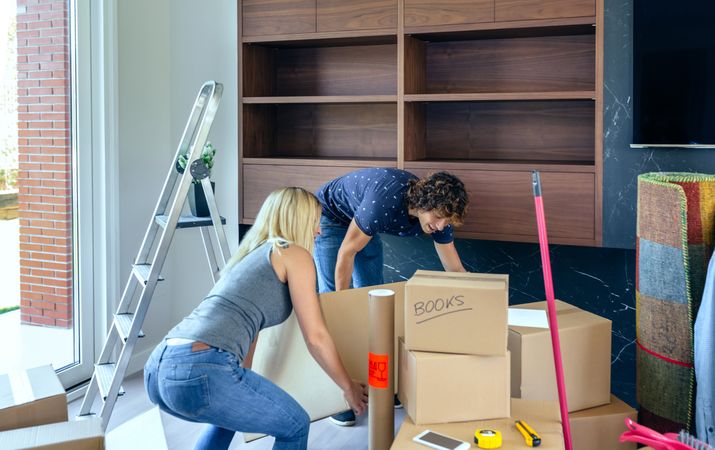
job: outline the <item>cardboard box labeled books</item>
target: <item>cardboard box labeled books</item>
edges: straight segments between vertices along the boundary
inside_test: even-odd
[[[499,448],[503,450],[524,449],[532,449],[526,445],[524,439],[514,426],[514,421],[519,419],[525,421],[541,435],[542,442],[538,450],[564,450],[564,444],[558,402],[533,401],[517,399],[511,399],[511,417],[501,419],[455,423],[420,425],[415,425],[407,415],[391,448],[393,450],[424,450],[428,448],[412,441],[413,437],[428,429],[447,436],[470,443],[470,448],[477,448],[473,441],[475,429],[496,429],[502,433],[503,445]],[[573,449],[580,450],[577,446]]]
[[[569,411],[576,411],[609,403],[610,393],[611,321],[557,300],[557,317]],[[555,371],[550,333],[548,329],[511,326],[509,330],[509,350],[511,354],[511,391],[513,397],[534,400],[558,400]],[[546,302],[537,302],[517,306],[511,308],[539,309],[546,310]]]
[[[66,394],[51,365],[47,365],[25,370],[16,370],[0,375],[0,431],[66,421],[68,420]]]
[[[626,431],[626,427],[624,421],[627,417],[637,421],[637,411],[615,396],[611,395],[610,404],[584,410],[569,414],[569,420],[571,428],[573,449],[582,450],[599,450],[603,449],[622,450],[633,450],[637,449],[637,444],[632,442],[620,443],[619,438],[622,433]]]
[[[487,274],[450,273],[418,270],[405,286],[405,347],[410,350],[482,355],[506,355],[507,332],[508,275]]]
[[[486,356],[410,351],[405,348],[404,342],[401,338],[398,364],[399,390],[399,397],[407,413],[415,424],[455,422],[510,417],[509,369],[510,362],[508,354],[503,356]]]

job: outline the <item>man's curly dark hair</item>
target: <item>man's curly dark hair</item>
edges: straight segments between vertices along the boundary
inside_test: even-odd
[[[450,223],[458,226],[462,224],[466,213],[469,200],[464,184],[459,178],[447,172],[438,172],[419,179],[413,179],[408,182],[408,189],[406,195],[407,208],[428,211],[434,211],[438,216],[450,219]]]

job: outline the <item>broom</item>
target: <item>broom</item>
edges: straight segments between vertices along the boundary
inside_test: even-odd
[[[555,368],[564,440],[566,450],[572,450],[570,426],[568,416],[567,398],[565,388],[557,318],[551,269],[544,210],[541,189],[540,175],[538,171],[532,171],[534,197],[543,273],[546,294],[549,323]]]

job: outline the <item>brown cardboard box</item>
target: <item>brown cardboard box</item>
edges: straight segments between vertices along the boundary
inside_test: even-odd
[[[638,446],[633,442],[619,443],[619,436],[626,431],[625,418],[637,419],[637,411],[616,397],[612,395],[610,404],[584,410],[569,414],[573,448],[580,450],[600,450],[604,449],[615,450],[635,450]]]
[[[557,300],[557,316],[565,381],[569,411],[576,411],[609,403],[610,396],[611,321]],[[558,400],[555,371],[550,333],[548,329],[515,326],[509,328],[509,349],[511,353],[511,391],[513,397],[536,400]],[[515,306],[511,308],[539,309],[546,310],[546,301]]]
[[[272,381],[295,398],[308,413],[312,421],[349,409],[340,389],[319,366],[310,354],[304,341],[294,313],[284,323],[261,331],[253,361],[253,370]],[[395,337],[404,335],[404,282],[400,282],[364,288],[321,294],[319,298],[323,315],[342,361],[351,377],[367,384],[368,378],[368,291],[375,289],[389,289],[395,292],[394,331]],[[245,433],[244,438],[248,440],[256,439],[259,435]],[[395,354],[397,356],[397,340],[395,340]]]
[[[51,365],[49,365],[23,370],[16,370],[0,375],[0,431],[66,421],[68,420],[66,394]]]
[[[470,443],[472,448],[477,448],[473,442],[475,430],[480,428],[495,429],[501,432],[503,441],[501,450],[512,450],[516,449],[533,450],[533,447],[526,446],[524,439],[514,426],[514,421],[518,419],[524,420],[541,435],[542,442],[538,450],[564,450],[564,445],[558,402],[549,402],[511,399],[511,418],[468,422],[439,424],[415,425],[407,415],[391,448],[393,450],[426,450],[425,446],[412,441],[413,437],[427,429]]]
[[[405,285],[405,343],[408,350],[484,355],[502,355],[506,353],[507,339],[508,275],[455,273],[427,271],[419,270]]]
[[[404,341],[400,338],[399,369],[399,397],[412,421],[417,424],[455,422],[510,417],[509,355],[499,356],[487,356],[421,352],[404,349]]]
[[[397,338],[405,335],[404,306],[405,281],[363,288],[320,294],[320,303],[327,326],[338,350],[339,356],[352,378],[368,383],[368,292],[375,289],[387,289],[395,292],[394,309],[394,334],[395,340],[394,355],[398,355]]]
[[[4,450],[39,448],[46,450],[105,450],[104,439],[101,427],[101,420],[97,418],[91,418],[84,420],[56,423],[0,432],[0,447]]]

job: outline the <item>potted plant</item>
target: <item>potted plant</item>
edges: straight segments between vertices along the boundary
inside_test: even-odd
[[[188,196],[190,209],[192,214],[197,217],[206,217],[211,215],[207,204],[202,185],[200,180],[193,179],[190,187]],[[208,141],[202,151],[200,158],[208,170],[210,178],[212,168],[214,164],[214,159],[216,152],[216,148]],[[187,169],[188,159],[184,153],[178,156],[177,164],[177,168],[181,174]],[[215,191],[215,183],[211,181],[212,191]]]

